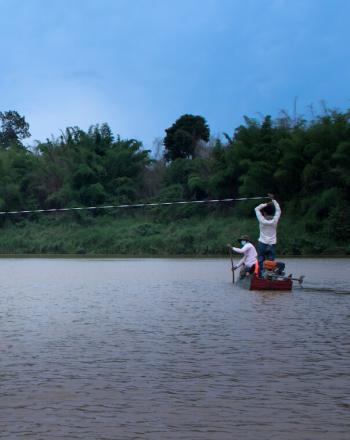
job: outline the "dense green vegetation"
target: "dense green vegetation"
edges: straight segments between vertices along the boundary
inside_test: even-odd
[[[107,124],[93,126],[86,132],[77,127],[70,127],[57,139],[47,140],[28,148],[23,145],[24,139],[30,136],[28,123],[16,111],[0,112],[0,211],[60,208],[83,206],[143,202],[189,200],[264,195],[272,191],[281,203],[283,215],[279,225],[279,254],[350,254],[350,111],[325,110],[322,114],[308,121],[283,114],[274,120],[268,115],[260,120],[245,117],[243,124],[234,130],[233,135],[224,134],[224,140],[210,138],[209,127],[202,116],[184,115],[165,131],[164,152],[157,155],[143,148],[140,141],[115,137]],[[50,214],[1,215],[0,253],[54,253],[152,255],[219,255],[225,253],[225,244],[241,233],[248,233],[257,239],[257,225],[253,209],[254,201],[211,205],[194,205]]]

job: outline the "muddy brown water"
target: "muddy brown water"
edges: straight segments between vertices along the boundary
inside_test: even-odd
[[[232,285],[229,259],[178,260],[156,259],[68,259],[2,259],[0,263],[0,439],[15,440],[22,438],[40,440],[73,439],[96,440],[162,439],[207,440],[295,440],[348,440],[350,436],[350,295],[340,295],[322,291],[328,287],[350,291],[350,260],[322,260],[300,259],[287,261],[288,272],[306,275],[305,285],[316,287],[312,292],[294,291],[290,293],[248,292]]]

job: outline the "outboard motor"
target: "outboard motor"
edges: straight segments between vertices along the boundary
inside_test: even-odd
[[[285,272],[284,271],[285,267],[285,263],[269,260],[265,260],[263,263],[263,270],[264,268],[263,274],[263,278],[275,278],[279,276],[285,276]]]

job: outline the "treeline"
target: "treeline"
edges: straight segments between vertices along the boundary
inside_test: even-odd
[[[311,120],[290,117],[284,113],[278,118],[264,117],[260,120],[244,117],[244,123],[235,129],[232,135],[225,133],[222,139],[211,138],[208,124],[202,116],[184,115],[166,130],[158,152],[145,150],[139,140],[115,138],[108,124],[94,125],[85,131],[77,127],[69,127],[58,138],[39,142],[30,147],[24,147],[24,140],[30,136],[28,122],[15,111],[0,112],[0,211],[60,208],[154,201],[195,200],[210,198],[222,198],[260,196],[272,191],[281,202],[285,216],[301,226],[292,233],[305,236],[310,241],[326,241],[335,244],[343,252],[347,252],[350,233],[350,111],[326,110]],[[213,214],[213,209],[193,206],[149,211],[149,215],[157,222],[167,222],[179,219]],[[253,217],[251,204],[241,204],[230,210],[225,206],[215,209],[215,215],[222,216],[235,214],[239,217]],[[20,216],[1,216],[3,226],[24,221]],[[109,215],[102,211],[93,215]],[[328,251],[323,245],[322,252]]]

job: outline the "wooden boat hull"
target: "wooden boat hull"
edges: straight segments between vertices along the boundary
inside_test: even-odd
[[[249,290],[253,290],[284,291],[291,291],[293,286],[293,281],[287,278],[281,279],[272,279],[258,278],[255,274],[253,275],[239,280],[239,284],[244,288]]]

